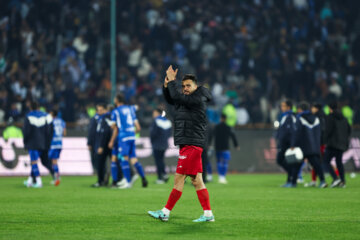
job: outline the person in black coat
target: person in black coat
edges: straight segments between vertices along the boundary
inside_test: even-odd
[[[291,141],[293,140],[294,131],[295,131],[296,118],[292,110],[293,104],[291,100],[285,100],[281,102],[280,108],[282,113],[280,117],[279,126],[276,133],[277,148],[278,150],[276,159],[278,165],[282,167],[287,173],[287,180],[283,187],[291,185],[292,167],[285,160],[285,153],[288,148],[292,145]]]
[[[154,119],[150,128],[150,138],[152,146],[154,159],[156,165],[158,178],[156,182],[157,184],[161,184],[167,182],[169,177],[166,173],[164,159],[165,153],[168,147],[168,140],[171,135],[171,131],[172,125],[171,121],[162,115],[163,110],[158,108],[153,111],[153,117]]]
[[[111,128],[112,122],[110,119],[110,113],[108,113],[106,108],[106,104],[99,104],[96,106],[97,110],[98,115],[99,113],[99,118],[97,122],[95,137],[94,145],[94,149],[96,153],[96,161],[98,165],[98,172],[97,170],[98,179],[97,183],[94,184],[93,187],[97,187],[106,185],[105,179],[106,167],[106,163],[107,157],[111,157],[111,151],[108,147],[109,142],[112,134],[112,130]]]
[[[87,145],[90,152],[91,161],[94,172],[96,173],[97,171],[96,152],[95,147],[95,139],[97,123],[98,123],[100,117],[98,113],[96,113],[90,120],[89,126],[88,128]]]
[[[351,128],[348,122],[341,112],[337,110],[337,103],[335,102],[330,104],[329,103],[330,113],[326,120],[326,126],[325,137],[326,147],[324,159],[326,164],[333,179],[331,187],[335,187],[339,186],[341,187],[345,187],[345,178],[344,167],[342,162],[342,158],[343,152],[347,150],[351,133]],[[336,165],[339,171],[340,179],[338,177],[335,173],[333,169],[330,165],[330,163],[333,157],[335,157]]]
[[[212,138],[215,137],[215,149],[217,161],[217,169],[219,176],[218,182],[222,184],[227,184],[226,176],[228,167],[228,163],[231,159],[230,146],[230,139],[231,139],[235,148],[239,151],[238,142],[235,135],[231,127],[226,124],[226,115],[222,113],[221,118],[221,122],[214,127],[210,141],[211,143]]]
[[[149,215],[163,221],[169,221],[170,212],[181,197],[186,177],[190,176],[198,197],[200,203],[204,211],[204,215],[193,221],[198,222],[215,221],[210,205],[209,194],[204,183],[202,176],[202,166],[201,155],[206,142],[206,129],[208,123],[206,113],[207,105],[212,98],[210,92],[207,88],[198,85],[196,76],[191,74],[186,74],[181,81],[182,86],[181,90],[177,88],[176,80],[175,82],[178,69],[174,70],[171,65],[166,72],[167,75],[164,80],[163,91],[164,96],[167,102],[175,108],[173,119],[174,119],[174,139],[175,145],[179,145],[180,149],[178,163],[175,176],[174,187],[168,199],[167,203],[163,209],[156,211],[148,211]]]
[[[320,164],[320,147],[321,133],[320,122],[319,118],[314,115],[310,112],[310,105],[306,102],[301,102],[298,106],[298,111],[295,130],[294,138],[292,147],[299,147],[302,151],[304,156],[310,163],[319,177],[320,181],[319,188],[323,188],[327,187],[324,176],[323,170]],[[293,164],[292,173],[292,187],[296,187],[297,176],[299,172],[302,162]]]

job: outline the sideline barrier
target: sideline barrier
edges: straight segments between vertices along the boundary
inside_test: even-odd
[[[229,165],[229,171],[240,172],[280,172],[281,170],[276,163],[276,154],[277,152],[275,139],[273,137],[274,132],[271,130],[237,130],[236,133],[240,147],[239,151],[231,149],[232,158]],[[84,131],[83,136],[73,137],[64,137],[63,142],[63,149],[60,156],[59,167],[61,175],[89,175],[93,174],[90,158],[90,153],[86,144],[87,142]],[[29,174],[30,170],[30,160],[27,151],[23,149],[23,143],[22,139],[10,139],[7,141],[0,137],[0,176],[24,176]],[[350,143],[350,148],[343,154],[343,160],[347,171],[360,170],[360,131],[354,131]],[[149,137],[144,134],[136,140],[137,149],[136,153],[141,162],[144,166],[147,173],[156,171]],[[173,145],[173,138],[169,138],[169,143],[170,147],[166,152],[166,164],[169,171],[175,172],[178,153],[178,148]],[[212,164],[213,169],[216,169],[215,162],[214,151],[209,151],[210,160]],[[39,163],[41,175],[45,175],[49,172]]]

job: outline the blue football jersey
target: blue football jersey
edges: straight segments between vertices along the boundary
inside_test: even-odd
[[[135,126],[134,122],[137,118],[136,119],[135,106],[121,105],[113,110],[111,116],[111,120],[115,122],[119,131],[118,139],[122,141],[133,140],[135,140]]]
[[[61,149],[62,147],[62,141],[64,130],[66,126],[66,123],[61,119],[56,117],[53,121],[54,128],[53,139],[52,137],[51,147],[49,148],[54,149]]]

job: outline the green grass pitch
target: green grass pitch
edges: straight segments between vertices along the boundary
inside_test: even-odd
[[[89,187],[95,181],[95,177],[63,177],[60,187],[49,186],[50,177],[43,178],[44,185],[43,189],[28,189],[21,184],[25,178],[13,177],[0,177],[0,239],[8,240],[17,239],[82,239],[86,240],[95,239],[147,239],[183,239],[295,239],[303,240],[338,239],[360,239],[360,176],[349,178],[345,189],[323,189],[299,187],[295,189],[284,189],[279,187],[286,176],[278,174],[228,175],[229,185],[220,185],[216,183],[207,184],[213,211],[217,220],[213,223],[193,223],[192,220],[199,217],[203,212],[193,188],[187,180],[183,194],[171,214],[169,222],[162,222],[148,216],[147,211],[162,209],[172,188],[173,176],[167,185],[154,185],[155,176],[149,176],[150,184],[147,189],[142,189],[139,180],[133,188],[124,190],[105,188],[94,189]]]

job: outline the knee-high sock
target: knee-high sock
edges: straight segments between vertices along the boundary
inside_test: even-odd
[[[121,163],[121,166],[123,174],[129,184],[131,181],[131,174],[130,169],[129,162],[125,160],[124,159]]]
[[[111,162],[111,173],[114,184],[115,183],[118,181],[118,170],[116,162]]]
[[[221,176],[225,176],[224,173],[225,175],[225,171],[223,162],[219,161],[218,163],[217,161],[218,174]]]
[[[182,194],[183,193],[179,191],[174,188],[170,194],[170,196],[169,197],[166,205],[165,208],[171,211],[172,210],[176,203],[180,198]]]
[[[137,171],[141,177],[141,178],[145,178],[145,174],[142,166],[140,162],[136,162],[135,165],[134,165]]]
[[[38,167],[37,163],[33,164],[32,165],[32,174],[36,177],[40,176],[39,168]]]
[[[53,163],[52,166],[52,168],[55,174],[55,176],[59,174],[58,164],[56,163],[57,164]]]
[[[209,161],[206,166],[207,170],[208,175],[209,174],[212,174],[212,167],[210,161]]]
[[[204,211],[209,210],[211,210],[209,198],[209,194],[206,188],[204,189],[198,190],[197,193],[199,201]]]
[[[312,169],[311,173],[312,177],[312,181],[315,182],[317,178],[317,177],[316,173],[314,169]]]

